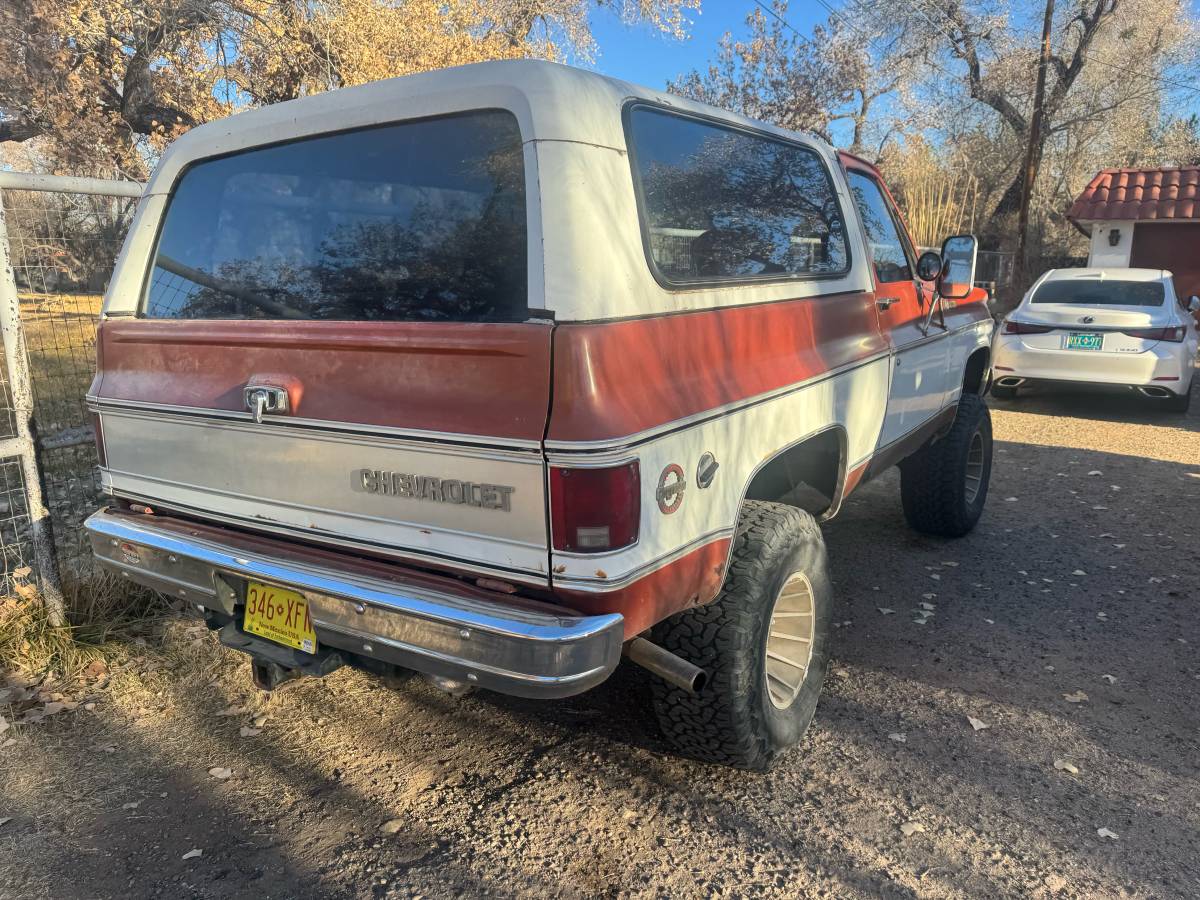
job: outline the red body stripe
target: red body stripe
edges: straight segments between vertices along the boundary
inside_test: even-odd
[[[548,434],[551,440],[591,441],[622,437],[807,379],[880,352],[888,346],[880,333],[873,293],[854,293],[694,312],[607,323],[560,325],[555,332],[554,399]]]
[[[295,416],[313,419],[531,440],[542,439],[549,391],[551,326],[536,324],[234,321],[114,319],[103,322],[98,337],[101,366],[93,392],[104,398],[216,409],[245,411],[242,388],[251,380],[287,388]]]
[[[624,615],[625,639],[632,638],[663,619],[683,609],[708,603],[715,598],[722,584],[731,539],[724,538],[710,542],[673,561],[624,588],[602,593],[587,593],[558,588],[555,595],[567,606],[586,614],[619,613]]]

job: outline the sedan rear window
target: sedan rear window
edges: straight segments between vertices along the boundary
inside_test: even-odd
[[[522,144],[515,116],[504,111],[482,111],[320,136],[246,151],[193,164],[181,177],[167,206],[143,313],[152,318],[426,321],[509,321],[527,318],[526,218]]]
[[[1031,303],[1077,304],[1082,306],[1105,305],[1163,307],[1165,297],[1163,283],[1156,281],[1097,280],[1052,280],[1044,282],[1034,293]]]

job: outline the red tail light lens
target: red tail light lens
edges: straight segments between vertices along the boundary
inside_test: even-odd
[[[638,538],[640,511],[640,476],[638,462],[633,462],[609,468],[550,468],[550,478],[552,543],[555,550],[583,553],[594,553],[619,549],[633,544]]]
[[[1005,320],[1004,324],[1003,333],[1012,335],[1027,334],[1039,334],[1051,332],[1055,329],[1051,326],[1036,325],[1016,320]]]
[[[1131,337],[1149,340],[1176,342],[1181,342],[1185,339],[1187,330],[1185,326],[1174,326],[1163,328],[1128,329],[1121,332]]]

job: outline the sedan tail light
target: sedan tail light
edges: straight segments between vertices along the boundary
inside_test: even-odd
[[[633,461],[619,466],[606,468],[570,468],[550,467],[550,494],[552,541],[555,550],[582,553],[595,553],[619,549],[635,543],[638,537],[640,514],[640,477],[638,461]]]
[[[1036,325],[1016,320],[1005,320],[1003,334],[1038,334],[1047,333],[1056,329],[1052,326],[1048,326]]]
[[[1160,341],[1181,342],[1185,339],[1187,331],[1186,326],[1169,326],[1171,327],[1159,328],[1127,329],[1122,331],[1122,333],[1135,338]]]

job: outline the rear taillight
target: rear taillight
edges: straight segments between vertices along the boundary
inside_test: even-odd
[[[99,414],[93,413],[91,418],[94,434],[98,463],[99,467],[107,467],[107,463],[103,435],[101,418]]]
[[[1131,337],[1147,340],[1181,342],[1185,339],[1187,330],[1186,326],[1172,326],[1163,328],[1126,329],[1121,332]]]
[[[640,478],[638,462],[634,461],[619,466],[607,468],[568,468],[550,467],[550,487],[552,542],[555,550],[583,553],[593,553],[619,549],[635,543],[638,537],[640,510]]]
[[[1012,335],[1027,334],[1037,334],[1048,333],[1055,329],[1051,326],[1042,326],[1010,319],[1004,321],[1003,333]]]

